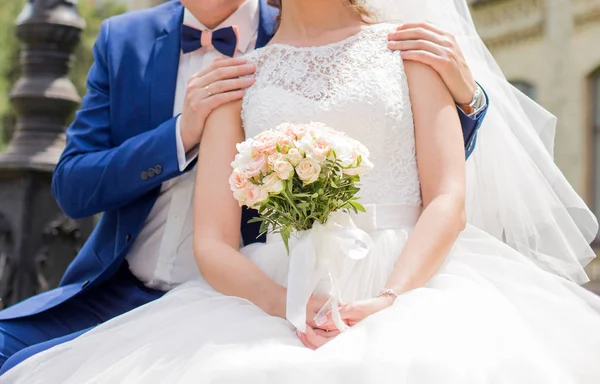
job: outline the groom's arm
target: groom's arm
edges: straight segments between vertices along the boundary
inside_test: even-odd
[[[153,129],[131,138],[117,146],[113,145],[111,124],[110,91],[107,54],[108,24],[104,22],[93,49],[94,62],[89,71],[87,83],[87,92],[73,122],[66,132],[67,140],[66,147],[57,165],[53,176],[52,191],[59,205],[67,215],[76,218],[85,217],[101,212],[114,209],[129,203],[155,188],[165,181],[179,174],[176,141],[176,118],[170,119]],[[156,176],[145,180],[140,177],[141,173],[152,168]]]
[[[74,121],[68,129],[66,147],[56,167],[53,178],[52,191],[59,205],[66,214],[74,218],[81,218],[105,211],[113,210],[131,203],[160,186],[164,182],[190,170],[193,166],[181,167],[181,155],[184,145],[179,135],[178,118],[174,117],[143,133],[130,138],[119,145],[114,145],[111,126],[110,87],[107,53],[109,25],[106,21],[102,26],[93,50],[94,62],[88,74],[87,86],[88,90]],[[143,177],[149,173],[153,173],[153,177]]]
[[[456,103],[462,127],[465,146],[466,155],[467,159],[475,148],[477,132],[483,121],[487,112],[489,101],[486,93],[476,82],[467,64],[463,54],[454,36],[427,22],[404,24],[388,35],[390,49],[400,51],[404,60],[418,62],[428,65],[438,73],[445,83]],[[481,91],[478,97],[474,99],[478,89]]]
[[[478,131],[486,115],[488,109],[489,101],[488,97],[485,91],[481,86],[479,88],[481,92],[477,98],[474,107],[467,107],[456,105],[462,128],[465,147],[466,158],[468,159],[474,150],[476,143]],[[467,109],[466,112],[463,108]]]

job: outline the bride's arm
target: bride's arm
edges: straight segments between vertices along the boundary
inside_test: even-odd
[[[202,139],[202,149],[199,154],[194,197],[194,251],[196,260],[203,278],[216,290],[226,295],[241,297],[249,300],[271,315],[285,317],[285,289],[270,279],[252,262],[239,252],[241,210],[230,189],[228,180],[232,170],[230,165],[236,154],[236,143],[245,140],[240,115],[241,102],[234,102],[218,108],[208,117]]]
[[[406,244],[385,287],[400,294],[422,286],[437,272],[466,223],[465,208],[465,156],[461,126],[453,100],[443,81],[435,71],[423,64],[406,61],[405,68],[409,85],[415,128],[416,150],[424,210]]]

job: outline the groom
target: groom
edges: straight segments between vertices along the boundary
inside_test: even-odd
[[[238,59],[216,59],[222,56],[238,56],[268,43],[275,31],[277,10],[264,0],[173,0],[155,8],[118,16],[104,21],[94,48],[95,61],[89,72],[87,93],[73,123],[67,131],[67,146],[55,170],[52,189],[61,208],[71,217],[80,218],[104,212],[96,229],[64,275],[60,287],[33,297],[0,312],[0,363],[4,372],[29,356],[76,337],[99,324],[158,298],[175,286],[200,275],[192,254],[192,191],[194,183],[194,166],[204,122],[211,111],[220,105],[242,97],[245,88],[252,85],[255,68]],[[487,107],[486,95],[476,84],[450,37],[429,24],[403,26],[390,36],[390,48],[403,50],[404,59],[423,61],[438,70],[457,101],[469,154]],[[257,227],[242,225],[244,243],[256,241]],[[246,210],[244,224],[252,213]]]

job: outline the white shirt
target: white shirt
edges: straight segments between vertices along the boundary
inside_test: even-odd
[[[134,275],[148,287],[165,291],[199,276],[199,271],[194,257],[192,244],[193,226],[193,193],[196,173],[192,170],[176,178],[163,183],[160,194],[127,257],[130,269]],[[236,25],[240,29],[236,56],[243,54],[255,47],[258,33],[259,19],[259,0],[246,0],[233,14],[215,29]],[[203,47],[197,51],[181,55],[179,64],[173,116],[179,115],[182,111],[188,79],[194,74],[211,64],[220,53],[213,48]],[[196,158],[198,151],[194,150],[186,154],[181,140],[178,120],[176,131],[177,152],[179,168],[182,171]],[[185,8],[183,23],[200,30],[208,30]]]

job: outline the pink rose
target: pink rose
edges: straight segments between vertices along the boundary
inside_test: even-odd
[[[265,131],[256,136],[252,145],[255,150],[269,155],[276,152],[279,139],[280,136],[274,131]]]
[[[307,131],[308,127],[307,125],[296,125],[292,126],[292,132],[296,138],[296,140],[301,140],[305,135]]]
[[[312,152],[316,159],[323,160],[328,156],[332,149],[332,146],[329,140],[322,138],[321,138],[312,142]]]
[[[248,182],[246,175],[239,169],[235,168],[229,179],[230,186],[232,191],[235,192],[241,190],[243,190],[246,186]]]
[[[268,164],[271,169],[273,169],[274,166],[277,162],[285,160],[285,156],[282,154],[278,152],[275,153],[268,156]]]
[[[246,165],[245,172],[248,178],[252,178],[260,176],[261,173],[266,175],[267,171],[267,157],[264,153],[260,152],[253,156],[252,160]]]
[[[251,183],[249,183],[245,191],[245,205],[251,208],[256,208],[269,197],[268,193],[265,189],[258,185]]]

